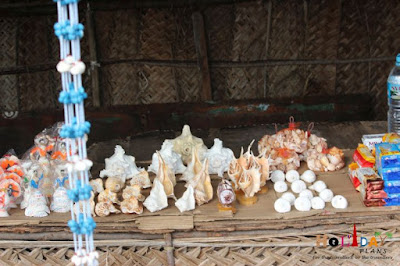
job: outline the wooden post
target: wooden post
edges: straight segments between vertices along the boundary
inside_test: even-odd
[[[164,235],[165,242],[166,244],[165,248],[167,255],[167,261],[169,266],[175,266],[174,249],[172,241],[172,235],[169,233],[168,233]]]
[[[91,75],[92,93],[92,98],[93,106],[96,107],[100,107],[100,97],[99,80],[99,76],[97,58],[97,50],[95,38],[95,34],[93,16],[92,12],[90,9],[90,5],[89,0],[87,4],[86,15],[88,34],[89,47],[90,57],[90,71]]]
[[[200,11],[195,11],[192,15],[194,34],[194,38],[196,50],[198,58],[198,62],[201,74],[202,79],[202,83],[201,98],[203,101],[212,100],[211,86],[210,73],[209,69],[207,51],[206,38],[204,24],[203,16]]]

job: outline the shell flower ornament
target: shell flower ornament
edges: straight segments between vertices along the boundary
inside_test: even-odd
[[[68,221],[68,225],[73,234],[75,253],[71,260],[75,265],[98,265],[98,254],[95,249],[93,239],[93,234],[96,224],[92,217],[93,203],[93,197],[94,193],[89,183],[89,170],[92,164],[87,158],[86,141],[87,134],[89,134],[91,126],[89,122],[85,120],[84,101],[87,97],[83,87],[82,76],[86,68],[81,59],[80,39],[84,36],[84,27],[79,21],[78,4],[79,0],[53,0],[57,5],[58,20],[54,26],[54,32],[58,39],[60,44],[60,61],[56,67],[61,76],[62,91],[59,96],[59,101],[64,105],[65,123],[61,128],[59,135],[65,140],[66,154],[62,152],[60,158],[66,157],[69,187],[67,194],[68,198],[72,202],[71,206],[79,206],[76,208],[71,208],[71,220]],[[61,183],[56,195],[59,200],[66,198]],[[37,189],[30,198],[34,197],[41,198]],[[62,207],[57,204],[53,204],[53,207]],[[42,208],[44,212],[48,210]],[[63,179],[59,181],[63,183]]]

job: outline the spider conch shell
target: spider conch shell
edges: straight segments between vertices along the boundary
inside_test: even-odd
[[[175,202],[175,206],[182,212],[193,210],[195,209],[195,203],[194,190],[192,186],[190,185],[189,185],[184,193],[180,199],[179,199]]]
[[[106,201],[104,202],[100,202],[96,204],[95,209],[95,213],[100,217],[104,217],[109,215],[112,213],[121,213],[112,203],[111,201]]]
[[[143,204],[150,212],[155,212],[163,209],[167,207],[168,206],[168,202],[167,195],[165,192],[163,185],[158,179],[154,179],[152,191],[151,189],[150,194],[146,199]]]
[[[167,196],[168,197],[175,198],[174,191],[174,187],[176,184],[176,179],[174,174],[171,170],[166,164],[158,151],[157,152],[160,164],[159,165],[159,169],[155,179],[158,179],[162,184],[164,189]]]
[[[200,172],[202,168],[202,164],[199,158],[196,148],[195,147],[192,151],[192,154],[191,161],[188,165],[186,169],[182,175],[180,179],[181,180],[183,180],[187,182],[192,179]]]
[[[193,136],[191,133],[190,127],[188,125],[184,125],[182,132],[182,134],[176,138],[172,140],[173,146],[173,150],[177,153],[181,155],[184,163],[187,164],[191,161],[192,154],[192,150],[195,146],[197,148],[198,154],[201,160],[205,159],[204,158],[205,153],[207,152],[207,148],[204,144],[203,140],[200,138]]]
[[[269,163],[268,158],[267,158],[263,155],[260,156],[256,158],[259,165],[260,165],[261,169],[260,168],[261,174],[261,186],[263,186],[265,185],[267,180],[269,180]]]
[[[229,165],[228,172],[229,179],[230,178],[234,185],[236,190],[239,189],[238,182],[243,170],[241,169],[244,169],[240,166],[239,161],[239,160],[235,158],[232,160],[231,161]]]
[[[132,178],[130,181],[130,185],[137,185],[141,187],[142,188],[146,188],[151,187],[152,184],[150,180],[149,175],[147,171],[143,170],[138,174],[132,177]]]
[[[165,140],[162,145],[161,149],[159,152],[164,160],[165,162],[171,170],[173,170],[174,174],[182,174],[185,170],[186,168],[182,161],[181,155],[177,153],[173,150],[173,145],[172,140]],[[158,172],[159,164],[157,152],[152,155],[152,162],[150,166],[148,167],[148,171],[157,174]]]
[[[251,197],[260,190],[261,180],[261,174],[259,170],[260,169],[252,168],[248,170],[244,169],[242,174],[239,180],[238,184],[240,188],[245,194],[246,197]]]
[[[205,159],[204,163],[199,173],[198,173],[191,179],[187,182],[186,187],[191,186],[189,185],[193,186],[196,201],[199,206],[210,201],[213,197],[213,188],[211,184],[211,180],[209,175],[208,172],[208,161],[209,160]]]
[[[100,177],[102,178],[106,176],[109,177],[117,177],[121,178],[122,182],[125,183],[126,179],[130,179],[145,169],[141,168],[137,168],[135,161],[135,157],[126,155],[124,149],[120,145],[116,145],[114,153],[110,158],[105,158],[105,169],[100,172]]]
[[[206,158],[207,158],[210,163],[209,164],[209,174],[218,174],[218,176],[223,177],[224,172],[228,171],[230,161],[231,162],[233,158],[234,160],[234,155],[231,149],[227,148],[223,148],[223,143],[220,139],[216,138],[214,140],[214,145],[206,152],[205,157]]]

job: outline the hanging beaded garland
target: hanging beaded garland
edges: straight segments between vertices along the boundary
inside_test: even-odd
[[[98,254],[95,250],[93,240],[93,231],[96,225],[91,215],[89,199],[90,199],[92,189],[89,183],[89,171],[92,165],[91,161],[87,159],[86,142],[86,136],[90,130],[90,123],[85,120],[84,107],[83,103],[87,96],[82,85],[82,79],[81,75],[85,70],[85,65],[81,60],[80,40],[83,36],[84,26],[79,23],[78,12],[78,0],[52,0],[57,3],[58,17],[58,21],[54,26],[55,34],[58,38],[60,43],[60,62],[56,65],[57,71],[61,73],[62,91],[59,96],[59,100],[64,106],[64,113],[65,123],[60,131],[60,137],[66,139],[69,187],[68,196],[71,200],[71,220],[67,223],[73,234],[75,254],[72,258],[72,262],[76,265],[98,265]]]

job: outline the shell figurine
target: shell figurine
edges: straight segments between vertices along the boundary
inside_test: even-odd
[[[184,125],[182,132],[182,134],[176,138],[172,140],[173,146],[173,150],[177,153],[181,155],[183,161],[186,165],[191,161],[192,153],[193,148],[196,148],[201,161],[203,160],[206,152],[207,152],[207,148],[204,144],[203,140],[200,138],[196,137],[191,134],[191,131],[189,125]]]
[[[180,199],[179,199],[175,202],[175,206],[182,212],[193,210],[195,209],[195,203],[196,203],[194,195],[194,190],[192,186],[190,185],[189,185],[184,193]]]
[[[162,145],[161,149],[159,152],[167,165],[174,173],[175,174],[182,174],[185,170],[186,168],[182,161],[181,155],[177,153],[173,150],[173,145],[172,140],[165,140]],[[159,163],[157,152],[152,155],[152,162],[150,166],[148,167],[148,171],[156,174],[158,173]]]
[[[163,209],[167,207],[168,205],[168,201],[167,194],[166,194],[162,183],[157,179],[155,179],[153,183],[153,186],[149,196],[146,199],[143,204],[150,212],[155,212]]]
[[[26,209],[25,210],[25,216],[32,217],[43,217],[47,216],[50,212],[49,208],[47,205],[47,200],[45,196],[37,189],[35,189],[29,198],[29,201]]]
[[[218,176],[223,177],[224,172],[227,172],[229,167],[229,163],[234,159],[234,155],[231,149],[223,147],[223,143],[220,139],[216,138],[214,140],[214,144],[205,154],[205,158],[207,158],[210,163],[209,164],[209,174],[217,174]]]
[[[231,182],[225,179],[221,179],[223,180],[219,183],[217,190],[217,194],[219,202],[218,207],[219,211],[232,211],[234,214],[236,211],[235,207],[233,205],[236,199],[236,196],[234,190],[233,190]]]
[[[208,202],[213,198],[213,188],[211,184],[211,181],[210,176],[208,172],[208,161],[206,158],[205,161],[200,171],[191,179],[187,182],[186,186],[187,188],[190,184],[194,189],[194,193],[197,205],[199,205],[199,206]]]
[[[50,206],[50,210],[54,212],[58,212],[62,213],[69,212],[70,210],[70,202],[71,204],[69,197],[68,197],[66,188],[64,187],[65,181],[67,181],[68,177],[65,177],[60,180],[61,179],[56,179],[56,182],[58,186],[53,195],[53,199]]]
[[[9,197],[7,193],[3,191],[0,191],[0,217],[8,217],[9,215],[7,211],[7,207],[9,203]]]
[[[159,180],[162,184],[166,194],[168,198],[169,197],[176,199],[174,193],[174,187],[176,184],[176,179],[174,174],[172,171],[165,162],[161,156],[161,155],[158,151],[157,153],[160,164],[159,165],[159,169],[155,179]]]

